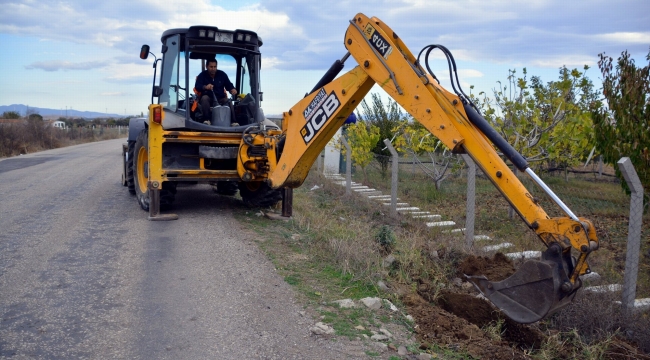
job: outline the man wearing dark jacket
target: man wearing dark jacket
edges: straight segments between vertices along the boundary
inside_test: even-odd
[[[195,89],[200,92],[199,99],[199,103],[201,107],[203,116],[203,120],[208,120],[211,118],[210,113],[210,106],[212,103],[214,92],[214,96],[221,105],[228,103],[227,91],[234,95],[238,94],[225,72],[217,69],[217,59],[209,59],[206,64],[207,70],[202,71],[196,78]],[[232,104],[229,104],[232,113],[234,114],[234,109],[232,108]]]

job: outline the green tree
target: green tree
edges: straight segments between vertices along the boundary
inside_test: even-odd
[[[41,121],[43,121],[43,117],[39,114],[37,113],[33,113],[28,116],[29,121],[30,120]]]
[[[18,119],[21,117],[19,113],[15,111],[6,111],[2,113],[2,118],[7,119]]]
[[[347,128],[347,140],[351,149],[351,160],[363,170],[364,178],[367,182],[367,175],[366,170],[367,166],[372,160],[374,156],[372,150],[376,145],[380,137],[380,131],[378,127],[372,124],[362,121],[358,121],[357,123],[349,125]],[[345,154],[346,149],[342,148],[342,153]]]
[[[627,51],[623,51],[614,66],[612,57],[607,56],[603,53],[599,54],[599,59],[598,65],[603,76],[603,92],[607,105],[599,104],[593,108],[592,113],[597,147],[602,154],[605,162],[614,164],[622,157],[629,157],[632,162],[644,188],[646,208],[650,198],[649,194],[650,190],[650,50],[646,58],[648,64],[644,67],[637,66]],[[617,167],[617,176],[622,179],[623,188],[629,193],[629,189]]]
[[[379,155],[378,159],[381,165],[382,173],[384,176],[387,172],[387,168],[390,157],[390,151],[384,147],[383,139],[392,139],[394,134],[393,131],[406,116],[398,104],[394,100],[390,99],[386,107],[378,93],[371,93],[371,105],[364,99],[361,103],[363,114],[358,116],[359,120],[363,121],[375,126],[379,129],[379,138],[371,150],[374,154]]]
[[[451,175],[450,167],[453,167],[457,163],[456,158],[443,143],[432,134],[420,123],[413,121],[403,120],[393,131],[396,135],[394,141],[394,146],[398,152],[409,154],[414,162],[418,164],[419,168],[434,181],[436,189],[440,188],[442,181]],[[422,163],[419,157],[424,156],[428,157],[430,161],[430,165]]]
[[[494,90],[494,102],[485,96],[481,103],[485,116],[508,142],[530,162],[545,162],[552,167],[558,166],[565,169],[570,166],[576,165],[585,158],[593,147],[593,133],[590,109],[593,103],[598,101],[592,82],[580,71],[563,67],[559,71],[559,79],[545,84],[536,75],[527,80],[527,70],[523,68],[523,77],[516,77],[516,70],[510,70],[507,85]],[[590,67],[584,66],[585,72]]]

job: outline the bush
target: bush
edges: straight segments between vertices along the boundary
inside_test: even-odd
[[[376,240],[385,252],[389,253],[395,244],[396,242],[396,237],[393,231],[390,226],[386,225],[382,225],[379,231],[375,237]]]
[[[36,117],[32,117],[21,124],[15,124],[0,126],[0,157],[8,157],[83,143],[116,138],[126,135],[126,130],[120,132],[114,128],[108,128],[105,130],[102,126],[96,129],[77,127],[79,128],[60,129],[51,127],[46,123]]]

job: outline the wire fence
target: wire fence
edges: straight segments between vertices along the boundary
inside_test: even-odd
[[[625,289],[634,289],[636,297],[650,297],[650,216],[643,211],[642,198],[626,195],[613,167],[597,161],[588,165],[565,169],[549,167],[536,169],[536,172],[551,189],[576,215],[591,220],[596,228],[601,248],[590,255],[590,267],[599,275],[590,278],[585,285],[622,284],[626,282]],[[397,195],[401,200],[422,209],[432,211],[458,224],[470,225],[468,187],[472,185],[467,173],[471,171],[460,155],[443,153],[430,156],[399,155],[397,167]],[[506,241],[514,244],[513,251],[523,251],[540,248],[539,240],[512,211],[509,205],[477,166],[475,184],[474,233],[487,235],[494,239]],[[393,162],[392,157],[379,155],[362,172],[358,167],[352,176],[354,181],[390,193]],[[519,173],[517,177],[550,217],[562,217],[566,215],[545,192],[526,175]],[[628,244],[628,235],[637,236],[638,246]],[[636,258],[637,264],[631,263],[626,266],[626,258]],[[631,273],[639,273],[633,284],[629,278]],[[631,201],[641,202],[631,212]],[[635,296],[627,294],[624,300],[629,303]],[[638,235],[634,235],[632,225],[638,230]]]

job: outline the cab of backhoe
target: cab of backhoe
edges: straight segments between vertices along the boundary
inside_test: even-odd
[[[188,129],[200,131],[241,132],[250,124],[264,121],[264,115],[260,108],[262,97],[260,82],[261,55],[259,51],[262,41],[256,33],[248,30],[224,30],[211,26],[194,26],[184,29],[171,29],[164,32],[161,38],[162,44],[162,61],[158,85],[154,85],[152,91],[152,104],[154,96],[158,98],[158,104],[162,105],[165,113],[165,119],[162,124],[164,129]],[[233,98],[234,114],[228,122],[239,126],[212,126],[207,115],[198,118],[195,104],[198,100],[194,87],[197,76],[204,70],[208,59],[217,59],[218,69],[225,72],[237,91],[238,96]]]

